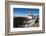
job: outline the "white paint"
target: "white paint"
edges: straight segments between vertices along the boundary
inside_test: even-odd
[[[28,16],[28,19],[32,19],[32,17],[30,16]]]

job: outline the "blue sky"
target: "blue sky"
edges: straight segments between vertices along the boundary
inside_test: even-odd
[[[13,8],[13,16],[28,16],[26,15],[30,12],[33,12],[31,13],[35,16],[39,15],[39,9],[33,8],[34,9],[30,8]]]

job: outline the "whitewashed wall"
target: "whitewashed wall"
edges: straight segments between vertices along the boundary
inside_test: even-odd
[[[5,36],[5,0],[0,0],[0,36]],[[26,1],[26,2],[40,2],[40,3],[44,3],[46,0],[16,0],[16,1]],[[28,34],[28,35],[16,35],[16,36],[46,36],[46,33],[42,33],[42,34]],[[46,27],[46,24],[45,24],[45,27]],[[46,32],[46,29],[45,29],[45,32]],[[46,12],[45,15],[46,15]],[[46,9],[46,8],[45,8]],[[46,17],[45,17],[46,18]],[[46,19],[45,20],[46,20]]]

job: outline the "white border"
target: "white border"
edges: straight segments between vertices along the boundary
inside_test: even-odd
[[[25,5],[10,5],[10,31],[13,32],[24,31],[31,31],[42,30],[42,6],[35,6],[29,5],[31,6],[27,5],[29,6]],[[34,27],[22,28],[13,28],[13,8],[38,8],[39,10],[39,16],[40,14],[39,19],[40,17],[39,22],[39,27]]]

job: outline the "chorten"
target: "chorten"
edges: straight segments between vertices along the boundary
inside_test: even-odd
[[[29,17],[27,18],[32,19],[33,16],[31,11],[30,13],[29,11],[28,16]]]
[[[25,27],[31,26],[33,19],[32,21],[33,16],[31,11],[30,13],[29,11],[28,16],[25,22],[23,23],[25,23]]]

